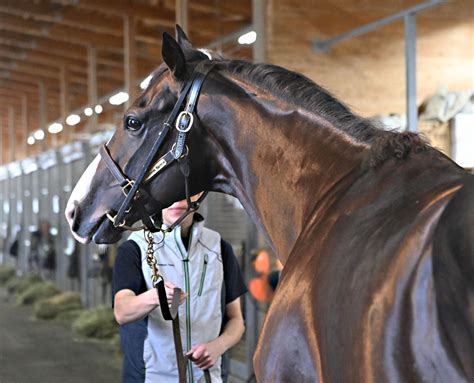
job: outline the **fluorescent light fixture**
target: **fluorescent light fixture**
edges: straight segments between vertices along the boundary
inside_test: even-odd
[[[145,89],[148,87],[149,83],[150,82],[152,78],[152,74],[148,75],[140,84],[140,88],[144,90]]]
[[[94,109],[95,113],[99,114],[102,113],[103,109],[103,107],[99,104],[97,105],[96,105]]]
[[[37,198],[33,198],[35,199],[32,199],[32,210],[34,214],[38,214],[39,212],[39,202]]]
[[[40,130],[35,131],[33,135],[34,137],[34,139],[39,140],[43,140],[45,138],[45,134],[43,130],[39,129]]]
[[[109,98],[109,103],[113,105],[120,105],[128,101],[129,97],[128,93],[122,91],[114,95]]]
[[[61,132],[63,129],[63,125],[60,123],[55,122],[48,126],[48,132],[54,134]]]
[[[35,142],[36,141],[34,137],[33,136],[29,136],[27,140],[28,145],[33,145]]]
[[[66,124],[70,125],[68,126],[73,126],[78,124],[81,120],[79,115],[75,114],[70,114],[66,119]]]
[[[251,31],[242,35],[238,38],[238,43],[242,45],[247,45],[252,44],[256,41],[257,35],[255,31]]]
[[[88,107],[84,109],[84,114],[89,117],[90,115],[91,117],[93,113],[93,109],[90,107]]]
[[[53,195],[52,198],[52,209],[55,214],[58,214],[60,212],[60,208],[59,197],[58,195]]]

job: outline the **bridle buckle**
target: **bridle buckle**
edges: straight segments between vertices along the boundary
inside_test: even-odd
[[[187,111],[181,111],[178,116],[176,120],[175,126],[178,131],[182,133],[187,133],[191,128],[193,124],[194,119],[193,114]],[[188,121],[184,120],[183,125],[182,122],[184,118],[188,118]]]

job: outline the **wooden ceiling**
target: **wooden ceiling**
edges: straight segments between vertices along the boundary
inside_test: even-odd
[[[77,132],[82,129],[81,125],[71,128],[67,127],[63,132],[46,139],[42,145],[25,146],[26,138],[34,131],[40,128],[40,117],[41,88],[44,84],[45,115],[44,120],[48,123],[61,118],[61,75],[65,78],[67,113],[88,106],[88,49],[92,46],[96,48],[97,95],[98,99],[124,87],[124,25],[127,18],[135,23],[135,53],[133,57],[138,80],[145,77],[161,62],[161,38],[164,31],[173,34],[176,21],[175,0],[0,0],[0,115],[1,149],[0,164],[36,153],[40,150],[64,143],[71,138],[71,131]],[[251,0],[188,0],[188,35],[195,46],[206,46],[222,37],[242,29],[251,24]],[[250,59],[251,48],[228,42],[217,47],[228,56]],[[104,113],[99,116],[101,122],[114,122],[123,111],[123,107],[112,107],[104,105]],[[9,132],[13,126],[15,133],[14,142]],[[9,149],[15,145],[14,153]]]

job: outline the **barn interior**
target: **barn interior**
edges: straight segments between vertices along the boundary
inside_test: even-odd
[[[64,320],[40,326],[69,326],[81,310],[111,309],[110,277],[116,246],[106,248],[92,244],[81,245],[74,240],[64,217],[65,205],[76,182],[100,148],[122,124],[124,112],[146,87],[152,73],[162,62],[162,33],[175,34],[175,25],[179,23],[195,47],[210,49],[226,57],[258,63],[270,63],[301,73],[347,104],[356,114],[377,121],[381,129],[417,132],[463,168],[474,171],[474,2],[467,0],[358,0],[6,0],[0,0],[0,284],[3,301],[0,308],[0,366],[0,382],[21,381],[55,382],[76,374],[70,381],[84,381],[90,372],[88,360],[79,358],[73,369],[67,362],[48,362],[69,356],[43,354],[41,362],[25,364],[28,373],[8,356],[31,352],[42,345],[25,341],[23,350],[14,347],[8,330],[22,332],[19,326],[35,327],[39,323],[21,322],[14,327],[15,315],[33,316],[31,303],[12,308],[19,281],[29,284],[34,273],[29,258],[34,241],[33,235],[44,221],[48,222],[56,254],[55,273],[50,275],[39,273],[42,279],[54,286],[46,294],[75,293],[77,305]],[[246,319],[246,332],[241,342],[231,350],[230,382],[249,382],[254,380],[252,360],[260,329],[273,294],[267,277],[281,268],[271,247],[234,197],[210,192],[201,210],[209,227],[218,231],[233,247],[249,290],[242,303]],[[120,375],[120,349],[115,328],[105,338],[95,351],[88,351],[81,342],[77,353],[88,354],[108,366],[89,379],[103,382],[116,381]],[[36,342],[47,342],[47,327],[43,336],[27,334]],[[17,243],[17,255],[12,254],[13,243]]]

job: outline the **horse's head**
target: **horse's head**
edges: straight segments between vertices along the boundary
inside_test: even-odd
[[[112,243],[118,240],[125,224],[129,226],[141,219],[145,215],[149,216],[185,197],[208,189],[212,175],[213,162],[209,155],[213,149],[209,138],[203,134],[197,113],[179,113],[196,105],[206,70],[204,62],[210,62],[205,54],[193,48],[181,29],[177,26],[177,41],[167,34],[163,36],[162,54],[164,63],[156,71],[148,87],[125,113],[122,126],[118,127],[112,137],[82,175],[71,195],[66,208],[66,216],[74,236],[82,243],[92,239],[97,243]],[[130,195],[128,205],[123,204],[126,195]],[[187,193],[185,185],[186,175],[189,175]],[[194,99],[194,105],[190,106],[190,100]],[[134,183],[141,185],[134,189]],[[187,97],[180,97],[185,92]]]

